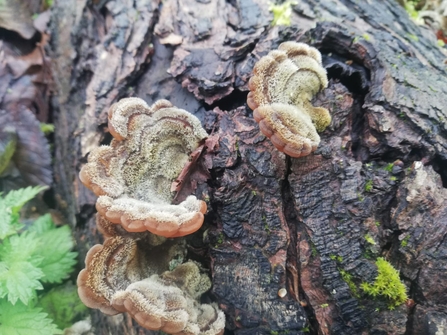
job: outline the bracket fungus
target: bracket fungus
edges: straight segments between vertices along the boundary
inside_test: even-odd
[[[200,304],[200,296],[211,288],[211,280],[194,261],[182,262],[186,254],[185,240],[181,239],[171,239],[192,233],[201,227],[206,209],[206,203],[191,195],[178,205],[172,205],[171,185],[189,162],[191,153],[203,142],[207,135],[196,117],[183,110],[174,107],[169,101],[161,100],[149,107],[143,100],[136,98],[126,98],[113,105],[109,111],[109,129],[114,138],[109,146],[99,147],[90,154],[87,164],[80,171],[80,180],[98,196],[96,207],[98,211],[96,218],[97,229],[105,236],[104,243],[93,246],[86,255],[86,268],[79,273],[77,282],[79,295],[84,304],[110,315],[126,312],[142,326],[151,330],[158,330],[177,335],[223,335],[226,317],[216,304]],[[183,263],[171,270],[171,264]]]
[[[293,157],[300,157],[308,155],[317,149],[320,139],[318,133],[324,130],[330,123],[331,117],[327,109],[320,107],[315,107],[311,104],[311,100],[315,94],[327,87],[328,82],[326,72],[322,65],[321,55],[318,50],[303,43],[285,42],[280,45],[278,49],[261,58],[254,66],[253,73],[248,85],[250,91],[247,97],[247,104],[253,111],[254,118],[259,124],[261,132],[270,139],[277,149]]]
[[[173,197],[171,190],[171,184],[178,176],[189,159],[191,154],[207,136],[198,119],[184,110],[176,108],[168,100],[159,100],[150,107],[140,98],[126,98],[113,105],[109,111],[109,129],[114,138],[109,146],[102,146],[93,151],[89,156],[87,164],[81,169],[80,176],[81,182],[99,196],[96,205],[98,212],[113,223],[122,225],[128,232],[139,232],[148,231],[164,237],[176,237],[191,234],[201,227],[207,207],[205,202],[190,196],[178,205],[171,204]]]
[[[148,232],[142,233],[129,233],[124,230],[114,229],[113,224],[98,214],[97,219],[97,225],[100,231],[105,232],[106,239],[102,245],[98,244],[92,247],[87,254],[85,262],[87,267],[81,271],[77,279],[78,291],[80,298],[88,307],[99,309],[104,313],[110,315],[127,312],[144,328],[152,330],[161,330],[170,334],[187,335],[217,335],[223,333],[225,325],[225,317],[216,304],[200,304],[199,300],[201,295],[211,288],[211,282],[207,275],[203,274],[199,266],[195,262],[189,261],[179,265],[173,271],[168,271],[171,260],[184,257],[184,249],[183,240],[172,240],[160,239]]]

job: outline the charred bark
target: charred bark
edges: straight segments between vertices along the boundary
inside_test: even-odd
[[[262,0],[206,1],[111,0],[107,1],[57,1],[52,14],[52,52],[56,90],[52,103],[56,128],[55,181],[59,206],[75,229],[82,260],[89,246],[99,241],[94,222],[94,195],[81,185],[76,175],[91,149],[110,140],[106,127],[106,113],[110,104],[123,97],[138,96],[150,103],[162,97],[198,116],[207,131],[219,137],[214,152],[206,157],[212,162],[211,179],[197,188],[197,195],[210,201],[204,228],[188,239],[190,256],[209,267],[214,286],[208,299],[216,300],[227,316],[226,334],[362,334],[434,334],[445,329],[447,302],[447,189],[447,84],[443,53],[436,45],[435,37],[412,23],[403,9],[395,1],[304,0],[293,6],[291,27],[271,27],[267,1]],[[315,104],[329,109],[333,119],[315,153],[303,158],[290,158],[281,153],[262,135],[246,104],[247,84],[254,62],[287,39],[308,43],[321,50],[330,80],[329,87],[315,99]],[[383,256],[401,272],[401,278],[409,289],[409,303],[389,311],[385,300],[369,298],[359,287],[360,283],[373,281],[378,272],[373,260]],[[126,316],[107,317],[96,311],[91,311],[96,334],[147,334]],[[288,290],[284,298],[277,296],[280,289]]]

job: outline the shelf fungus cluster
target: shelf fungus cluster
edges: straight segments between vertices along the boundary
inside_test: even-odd
[[[97,195],[97,228],[105,237],[104,244],[93,246],[86,255],[86,268],[81,271],[78,277],[78,290],[80,298],[88,307],[100,309],[103,313],[111,315],[127,312],[143,327],[152,330],[160,330],[170,334],[194,335],[199,334],[210,335],[223,334],[226,318],[215,304],[203,304],[199,302],[201,295],[211,288],[211,281],[198,264],[192,261],[182,262],[186,250],[183,239],[170,239],[193,233],[202,226],[207,204],[191,195],[178,205],[172,204],[171,184],[177,178],[189,159],[191,153],[203,142],[207,135],[197,118],[185,111],[177,108],[164,99],[149,107],[142,99],[129,98],[119,101],[109,109],[109,129],[114,138],[109,146],[100,147],[90,154],[88,162],[80,172],[80,180]]]
[[[318,50],[303,43],[285,42],[280,45],[278,49],[261,58],[254,66],[253,75],[248,83],[250,91],[247,98],[247,104],[253,111],[253,116],[258,123],[262,133],[269,138],[277,149],[293,157],[300,157],[308,155],[317,149],[320,139],[317,132],[321,132],[330,124],[331,118],[327,109],[320,107],[315,107],[311,104],[311,100],[315,94],[327,87],[328,82],[326,72],[322,65],[321,55]]]

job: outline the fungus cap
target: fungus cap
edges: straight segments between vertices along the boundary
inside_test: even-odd
[[[317,131],[321,132],[330,124],[331,118],[329,112],[324,108],[312,106],[310,101],[316,93],[327,87],[328,82],[325,70],[322,66],[321,55],[318,50],[303,43],[285,42],[280,45],[278,49],[261,58],[255,65],[248,85],[250,91],[247,97],[247,104],[252,109],[255,120],[259,123],[261,132],[270,139],[277,149],[293,157],[305,156],[316,150],[320,141]]]
[[[160,276],[150,262],[144,263],[143,258],[148,256],[143,254],[147,251],[147,246],[140,248],[134,238],[116,235],[107,237],[103,245],[94,245],[86,256],[86,268],[81,271],[78,277],[78,292],[81,299],[88,307],[99,309],[105,314],[112,315],[127,311],[142,327],[152,330],[161,330],[170,334],[198,335],[202,334],[213,335],[222,334],[225,326],[225,316],[215,304],[200,304],[199,300],[201,295],[211,288],[211,282],[207,275],[202,272],[197,264],[190,261],[179,265],[172,271],[164,271]],[[167,250],[161,246],[161,250]]]
[[[88,158],[88,163],[80,170],[80,180],[98,196],[97,207],[99,212],[112,222],[121,225],[130,232],[139,232],[147,230],[161,236],[168,237],[184,236],[198,230],[203,222],[206,203],[191,196],[178,205],[171,204],[173,197],[171,190],[171,184],[178,176],[189,159],[191,154],[207,136],[198,119],[187,111],[174,107],[168,100],[160,100],[149,107],[143,100],[136,98],[121,99],[109,109],[109,129],[114,138],[109,146],[102,146],[93,151]]]

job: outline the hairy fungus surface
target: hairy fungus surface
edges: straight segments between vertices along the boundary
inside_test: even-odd
[[[85,262],[87,267],[79,273],[77,281],[79,297],[87,307],[99,309],[105,314],[114,315],[121,312],[111,306],[110,301],[115,291],[119,288],[125,289],[130,284],[126,272],[128,263],[132,258],[135,253],[136,245],[134,239],[117,236],[106,239],[103,246],[99,244],[92,247],[87,254]],[[127,266],[119,266],[120,262]]]
[[[278,50],[274,50],[259,60],[254,67],[252,76],[249,82],[250,91],[247,97],[247,104],[253,111],[254,118],[259,124],[261,132],[270,139],[277,149],[293,157],[305,156],[316,150],[320,141],[318,133],[324,130],[329,124],[331,120],[330,114],[325,108],[315,107],[311,104],[311,100],[316,93],[327,87],[328,82],[325,70],[322,66],[321,55],[318,50],[303,43],[285,42],[280,45]]]
[[[223,333],[225,325],[225,317],[215,304],[200,304],[199,300],[201,295],[211,288],[211,282],[207,275],[202,273],[198,265],[191,261],[178,265],[173,271],[167,271],[172,260],[184,257],[184,246],[182,240],[161,240],[148,232],[138,234],[121,231],[101,216],[97,214],[97,225],[100,230],[105,233],[106,239],[104,243],[93,246],[88,253],[85,260],[86,268],[81,271],[77,280],[79,296],[88,307],[99,309],[106,314],[112,315],[124,312],[128,312],[141,326],[153,330],[160,330],[172,334],[203,334],[214,335]]]
[[[167,271],[160,275],[153,275],[148,278],[129,285],[126,290],[116,292],[112,299],[112,304],[115,308],[129,312],[136,321],[145,328],[153,330],[160,330],[173,334],[210,334],[222,334],[225,326],[225,320],[223,312],[219,310],[215,304],[198,304],[197,298],[211,287],[210,279],[205,275],[200,273],[199,267],[193,262],[188,262],[180,265],[172,271]],[[190,294],[197,292],[197,296]]]
[[[177,178],[185,164],[189,161],[190,155],[207,136],[198,119],[187,111],[174,107],[168,100],[159,100],[150,107],[140,98],[128,98],[120,100],[109,109],[109,129],[114,138],[109,146],[100,146],[89,155],[88,162],[80,172],[80,180],[99,197],[96,206],[99,213],[113,223],[120,224],[129,232],[139,232],[148,231],[164,237],[177,237],[192,233],[201,227],[206,209],[206,203],[191,196],[176,206],[171,204],[173,197],[170,184]]]
[[[203,222],[206,204],[190,195],[178,205],[172,205],[171,186],[190,160],[190,156],[207,136],[198,119],[185,111],[177,108],[164,99],[149,107],[142,99],[130,98],[119,101],[109,109],[109,129],[114,138],[109,146],[102,146],[91,153],[87,163],[80,172],[80,180],[99,197],[96,204],[98,212],[96,218],[97,228],[105,237],[104,243],[93,246],[86,255],[86,267],[79,274],[77,282],[79,296],[88,307],[99,309],[106,314],[112,315],[127,312],[142,326],[151,330],[160,330],[170,334],[187,335],[215,335],[223,333],[225,326],[225,316],[215,304],[200,304],[201,295],[211,288],[211,281],[193,261],[182,263],[186,253],[185,240],[167,238],[188,235],[199,229]]]

